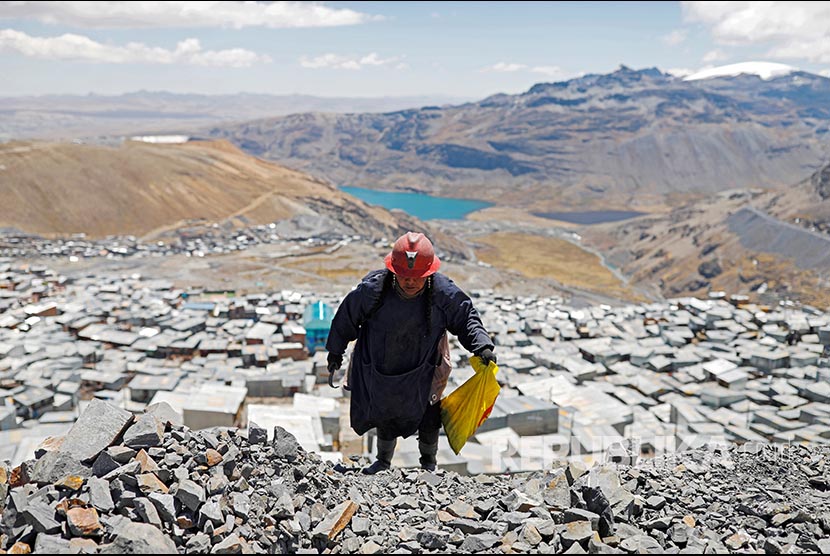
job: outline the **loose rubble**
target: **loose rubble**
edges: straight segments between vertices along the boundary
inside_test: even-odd
[[[365,459],[336,465],[302,449],[287,431],[275,430],[269,443],[258,429],[214,428],[197,431],[157,418],[158,412],[141,414],[130,426],[155,419],[164,431],[156,445],[138,451],[124,444],[124,433],[116,433],[110,445],[77,452],[79,430],[104,439],[123,427],[119,409],[104,401],[87,409],[59,447],[13,469],[0,464],[0,550],[4,553],[48,552],[153,553],[496,553],[693,553],[752,552],[785,553],[826,552],[830,533],[830,449],[823,447],[750,444],[678,453],[643,461],[632,467],[606,461],[590,468],[561,461],[546,470],[532,473],[466,476],[440,469],[435,472],[396,468],[371,477],[358,472]],[[93,469],[100,458],[116,461],[118,467]],[[204,456],[211,450],[220,455],[221,462]],[[86,413],[109,418],[90,421]]]

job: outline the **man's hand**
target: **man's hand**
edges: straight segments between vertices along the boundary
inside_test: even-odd
[[[344,356],[332,353],[328,353],[327,361],[328,365],[328,370],[331,374],[335,372],[341,368],[343,361],[343,357]]]
[[[491,348],[484,348],[478,355],[482,360],[485,365],[489,365],[490,362],[497,363],[497,359]]]

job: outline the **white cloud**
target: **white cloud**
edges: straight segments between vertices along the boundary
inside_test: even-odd
[[[708,52],[704,55],[702,60],[704,64],[709,64],[725,60],[728,58],[728,55],[719,49],[715,49]]]
[[[374,52],[361,57],[352,57],[329,53],[314,57],[310,57],[304,56],[300,58],[300,66],[311,69],[336,69],[359,70],[367,66],[393,66],[397,69],[405,69],[408,67],[405,63],[401,62],[402,57],[381,58],[378,54]]]
[[[830,78],[830,69],[826,69],[828,70],[821,70],[819,73],[820,75],[825,77]]]
[[[382,17],[358,12],[350,9],[329,7],[317,2],[279,1],[274,2],[232,1],[145,1],[137,2],[103,1],[1,1],[0,6],[0,18],[34,19],[47,24],[60,24],[86,28],[221,27],[240,28],[254,26],[274,28],[323,27],[354,25],[383,19]]]
[[[565,74],[561,68],[557,66],[535,66],[529,69],[532,73],[536,73],[541,74],[549,78],[564,78]]]
[[[689,22],[701,23],[709,27],[715,41],[725,45],[770,45],[766,56],[785,59],[800,59],[818,63],[830,63],[830,2],[788,2],[780,1],[758,2],[728,2],[683,2],[684,19]]]
[[[664,43],[670,46],[676,46],[683,43],[687,39],[688,31],[685,29],[677,29],[663,36],[662,39]]]
[[[179,42],[174,50],[149,46],[143,43],[132,42],[122,46],[103,44],[81,35],[67,34],[55,37],[33,37],[22,32],[11,29],[0,30],[0,52],[7,51],[19,53],[27,57],[54,60],[70,60],[122,64],[134,63],[157,64],[184,64],[220,67],[247,67],[260,62],[270,62],[270,58],[248,50],[237,48],[218,51],[203,50],[198,39],[190,38]]]
[[[493,65],[483,68],[479,71],[486,72],[513,72],[520,71],[528,69],[528,66],[523,64],[502,62],[499,62]]]

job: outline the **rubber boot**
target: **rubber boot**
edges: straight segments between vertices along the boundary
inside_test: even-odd
[[[437,458],[438,442],[429,444],[419,441],[420,458],[421,468],[428,471],[435,471],[437,467]]]
[[[397,443],[397,438],[390,440],[386,440],[379,438],[377,440],[377,457],[375,462],[361,471],[365,474],[373,475],[381,471],[387,470],[391,467],[391,463]]]

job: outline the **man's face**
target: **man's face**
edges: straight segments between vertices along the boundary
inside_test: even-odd
[[[398,276],[397,279],[399,285],[406,295],[411,296],[416,294],[422,290],[427,279],[426,277],[416,278],[410,278]]]

